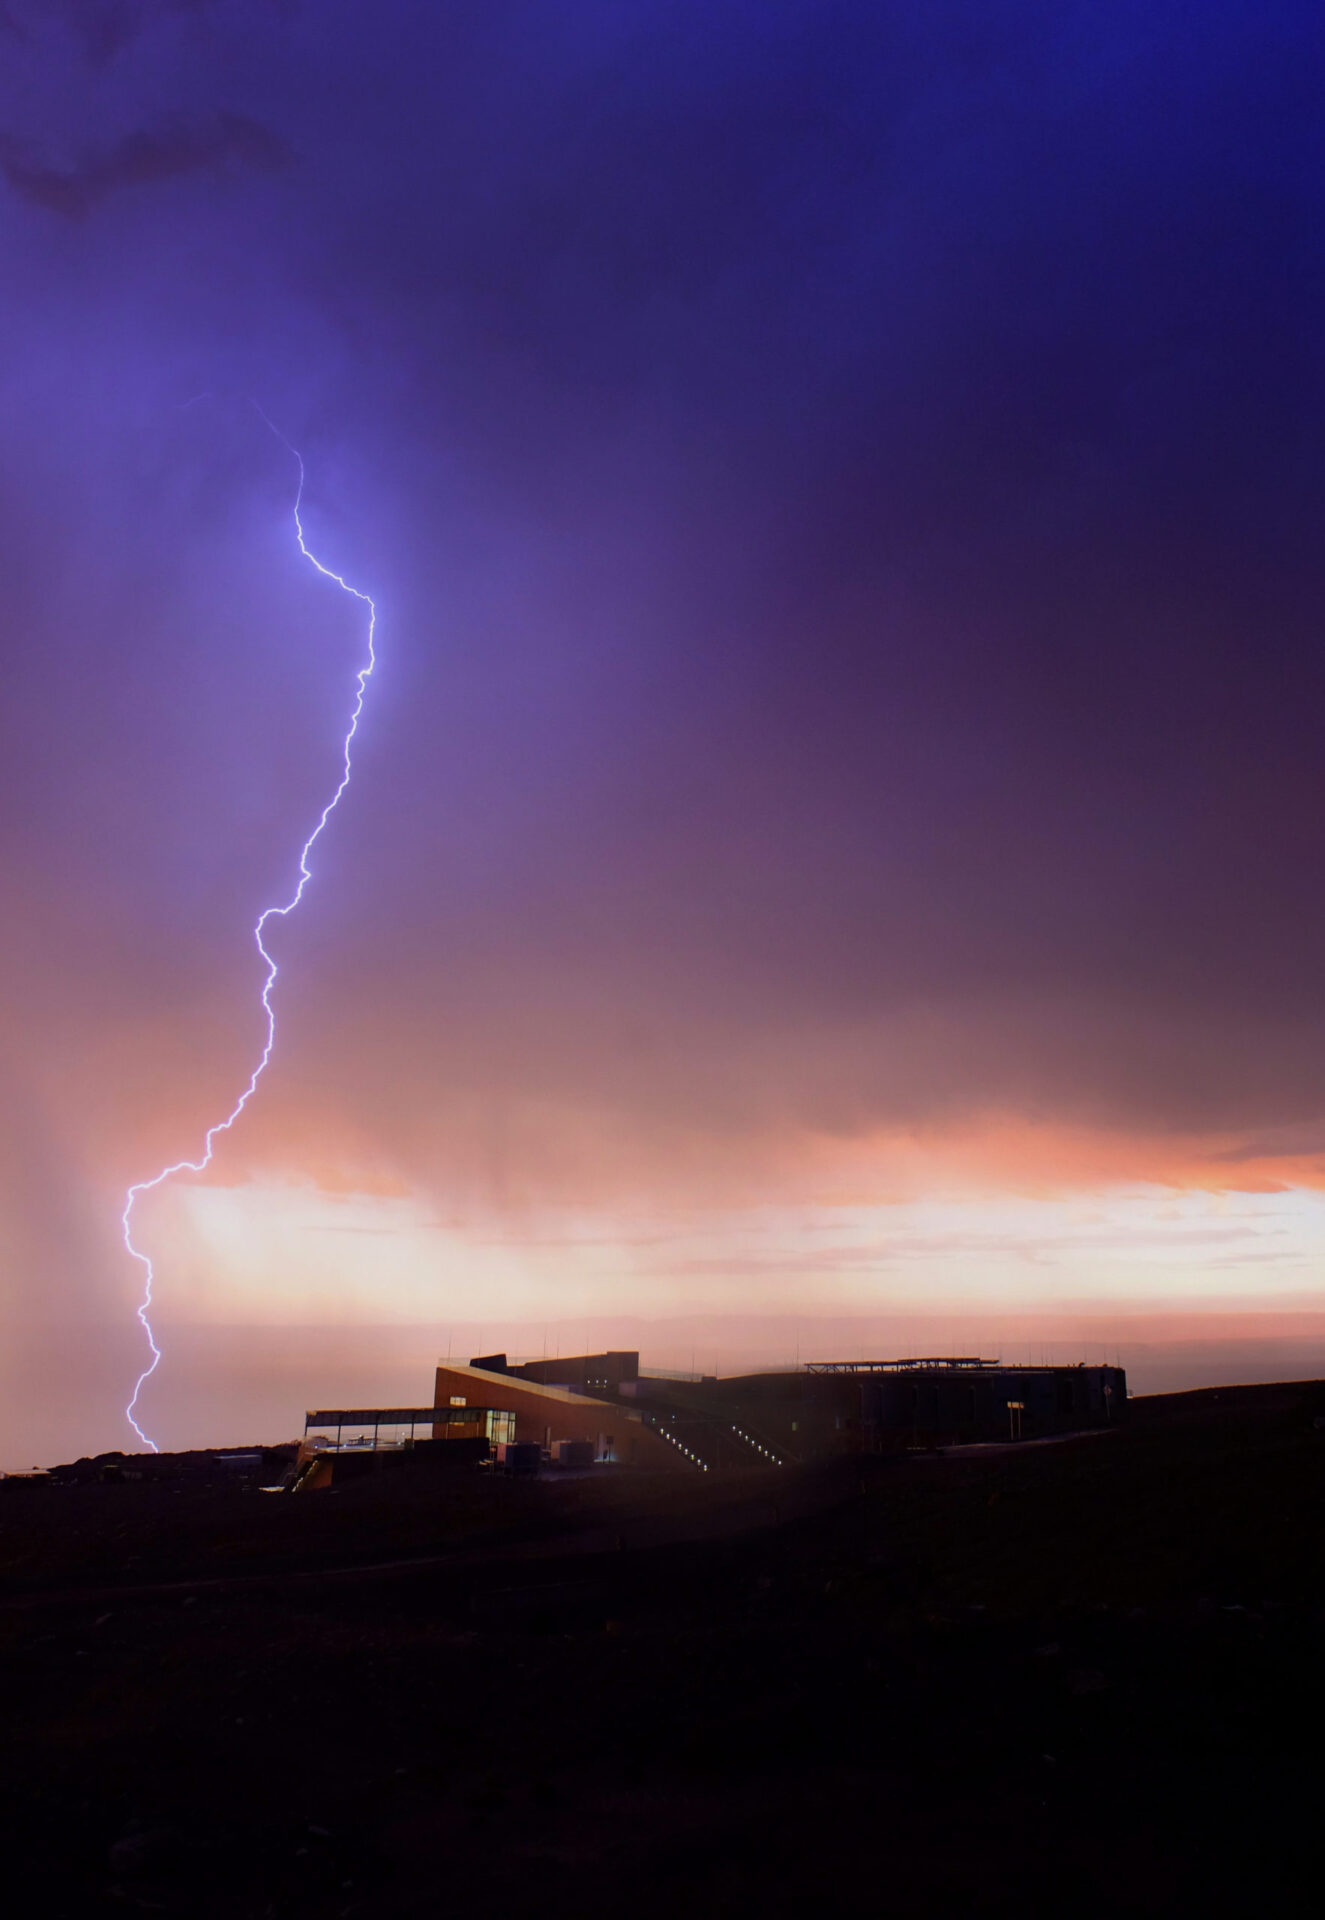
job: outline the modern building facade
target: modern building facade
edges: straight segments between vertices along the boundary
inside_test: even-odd
[[[511,1364],[503,1353],[437,1366],[431,1407],[326,1409],[308,1413],[299,1470],[315,1459],[323,1464],[298,1484],[323,1485],[381,1465],[385,1455],[410,1453],[442,1464],[515,1459],[581,1466],[603,1463],[704,1472],[733,1467],[777,1468],[844,1455],[974,1443],[1015,1442],[1110,1427],[1126,1415],[1126,1377],[1120,1366],[1011,1366],[985,1358],[948,1356],[863,1362],[817,1362],[789,1371],[730,1377],[668,1374],[641,1369],[636,1352],[612,1352]]]
[[[504,1355],[482,1356],[484,1362],[501,1362],[501,1370],[482,1364],[439,1363],[436,1370],[434,1402],[438,1410],[446,1409],[449,1417],[467,1405],[480,1405],[513,1413],[518,1443],[535,1442],[550,1453],[561,1442],[592,1441],[595,1460],[637,1466],[675,1466],[674,1451],[653,1429],[633,1403],[633,1380],[621,1370],[614,1385],[592,1391],[586,1386],[566,1386],[530,1377],[524,1368],[507,1367]],[[638,1367],[638,1356],[581,1356],[562,1364],[571,1370],[571,1379],[597,1382],[605,1373],[596,1363],[602,1360],[628,1358]],[[553,1367],[558,1363],[527,1363]]]
[[[895,1451],[949,1444],[1009,1442],[1110,1426],[1125,1416],[1126,1380],[1122,1368],[1105,1366],[1018,1366],[978,1357],[954,1356],[857,1362],[819,1362],[791,1371],[728,1377],[666,1375],[640,1368],[638,1354],[614,1352],[511,1364],[500,1354],[449,1373],[464,1376],[493,1404],[517,1404],[511,1396],[528,1393],[520,1435],[535,1438],[534,1423],[556,1408],[547,1430],[556,1438],[571,1437],[564,1423],[593,1420],[602,1434],[613,1433],[608,1411],[613,1401],[631,1423],[635,1457],[643,1460],[645,1436],[653,1436],[674,1465],[692,1469],[783,1465],[846,1453]],[[590,1417],[586,1402],[596,1400],[599,1409]]]
[[[796,1458],[831,1452],[891,1451],[913,1446],[1025,1440],[1106,1427],[1125,1417],[1126,1379],[1122,1368],[1105,1366],[1015,1366],[983,1358],[946,1356],[886,1361],[814,1363],[793,1374],[758,1375],[722,1382],[720,1386],[779,1438]]]

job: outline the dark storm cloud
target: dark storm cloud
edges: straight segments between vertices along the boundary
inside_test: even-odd
[[[511,893],[482,907],[515,1005],[584,970],[602,976],[598,1013],[582,1007],[559,1072],[602,1075],[614,1098],[767,1108],[778,1087],[797,1112],[835,1127],[999,1104],[1122,1125],[1226,1127],[1319,1110],[1325,1047],[1319,1015],[1325,924],[1311,880],[1325,860],[1322,502],[1320,31],[1307,10],[1212,9],[1195,36],[1187,11],[1021,7],[987,10],[846,7],[745,10],[641,12],[635,35],[571,35],[507,74],[507,112],[484,98],[484,49],[417,82],[442,97],[436,116],[401,112],[408,189],[388,201],[387,160],[356,152],[326,280],[369,336],[387,296],[418,419],[470,461],[468,486],[487,490],[489,578],[464,605],[481,657],[418,662],[433,693],[395,734],[411,759],[432,747],[436,802],[380,870],[399,903],[420,860],[437,879],[438,921],[417,897],[394,911],[442,933],[473,895],[456,830],[473,831]],[[412,482],[409,626],[420,631],[469,588],[447,539],[451,505],[423,456],[401,451]],[[537,1072],[535,1044],[510,1069]]]
[[[1325,1152],[1325,1133],[1317,1124],[1308,1127],[1286,1128],[1245,1140],[1211,1155],[1212,1161],[1235,1166],[1273,1160],[1289,1162],[1302,1160],[1316,1162],[1313,1172],[1319,1170],[1320,1158]]]
[[[268,128],[244,114],[219,111],[203,119],[132,132],[104,150],[88,154],[69,168],[44,165],[12,140],[0,143],[0,165],[12,189],[35,205],[69,217],[81,217],[109,195],[121,190],[151,185],[183,176],[233,166],[270,170],[286,166],[293,157],[287,144]]]
[[[1322,513],[1325,509],[1320,21],[1312,8],[1051,5],[586,4],[294,9],[278,34],[264,8],[217,7],[194,39],[146,26],[93,101],[107,122],[184,129],[165,138],[106,133],[70,173],[11,151],[8,177],[36,213],[91,210],[114,186],[241,161],[226,196],[132,195],[82,225],[85,283],[40,255],[53,336],[78,365],[159,413],[200,391],[262,395],[308,449],[337,558],[389,600],[389,663],[363,743],[367,776],[326,855],[337,881],[311,899],[303,1007],[317,1010],[317,1061],[299,1059],[331,1124],[426,1136],[430,1115],[455,1102],[448,1146],[481,1098],[587,1108],[612,1125],[860,1132],[998,1109],[1077,1124],[1271,1139],[1322,1111],[1325,827]],[[126,560],[124,656],[164,675],[154,699],[194,728],[178,757],[234,794],[235,707],[172,702],[172,651],[135,632]],[[150,877],[152,807],[169,842],[185,809],[162,768],[142,785],[127,889],[169,930],[184,857]],[[79,301],[123,315],[121,334],[89,364]],[[206,551],[222,481],[167,530]],[[143,577],[160,577],[163,529],[146,514],[127,538]],[[190,844],[189,885],[226,863],[222,827]],[[235,797],[275,844],[285,817],[259,811],[251,776]],[[302,160],[277,186],[260,171],[293,150]],[[178,443],[180,471],[206,459],[199,437]]]
[[[41,24],[55,19],[64,23],[87,59],[97,68],[104,67],[162,17],[202,13],[223,4],[223,0],[38,0],[20,0],[0,7],[0,25],[22,39],[33,39]]]
[[[140,0],[63,0],[61,10],[91,59],[99,64],[110,60],[141,31],[145,9]]]
[[[1258,1190],[1325,1179],[1325,758],[1325,297],[1322,25],[1318,7],[1176,0],[646,0],[106,5],[9,7],[0,76],[7,252],[0,292],[0,561],[6,697],[0,708],[0,986],[12,1020],[4,1280],[37,1317],[132,1295],[117,1229],[122,1186],[195,1145],[247,1078],[260,1029],[250,931],[325,797],[361,631],[291,552],[291,462],[248,404],[256,397],[308,458],[307,522],[318,550],[379,598],[381,655],[348,795],[299,916],[282,926],[274,1070],[220,1154],[216,1182],[290,1173],[338,1192],[424,1195],[424,1216],[477,1218],[494,1205],[517,1243],[541,1201],[667,1208],[954,1191],[976,1175],[1024,1194],[1150,1179]],[[956,1220],[946,1251],[957,1268],[1007,1254]],[[1192,1241],[1192,1269],[1243,1244]]]

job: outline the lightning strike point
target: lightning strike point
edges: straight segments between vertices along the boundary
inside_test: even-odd
[[[375,633],[377,609],[372,597],[352,586],[340,575],[327,566],[307,547],[301,513],[306,475],[302,456],[254,401],[255,412],[294,458],[299,473],[292,516],[299,552],[314,569],[368,609],[366,664],[358,670],[348,726],[342,745],[342,770],[338,783],[301,848],[297,884],[289,900],[263,909],[252,932],[266,974],[260,996],[266,1025],[265,1040],[256,1066],[230,1113],[206,1131],[201,1157],[179,1161],[127,1189],[121,1220],[123,1242],[127,1252],[144,1270],[144,1292],[136,1313],[152,1356],[137,1380],[124,1414],[138,1437],[154,1454],[160,1450],[139,1423],[135,1412],[144,1386],[163,1359],[151,1323],[155,1271],[151,1258],[134,1244],[130,1227],[138,1196],[153,1191],[183,1171],[201,1175],[212,1161],[216,1139],[232,1128],[253,1096],[274,1050],[276,1026],[271,994],[280,969],[263,941],[268,921],[286,918],[296,910],[312,877],[308,858],[351,781],[352,748],[359,726],[368,682],[376,667]]]

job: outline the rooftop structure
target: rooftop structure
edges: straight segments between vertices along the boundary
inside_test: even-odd
[[[595,1354],[534,1359],[511,1363],[504,1352],[472,1358],[469,1364],[472,1368],[538,1384],[557,1386],[587,1394],[628,1390],[640,1375],[638,1351],[607,1351]]]

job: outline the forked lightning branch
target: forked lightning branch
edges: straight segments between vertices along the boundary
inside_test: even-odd
[[[260,996],[265,1022],[265,1037],[259,1059],[229,1114],[206,1131],[202,1152],[197,1159],[183,1159],[160,1170],[157,1174],[128,1188],[121,1218],[125,1249],[144,1271],[144,1294],[137,1311],[150,1351],[150,1360],[138,1378],[125,1415],[141,1441],[155,1453],[159,1449],[140,1424],[135,1414],[142,1389],[163,1358],[151,1325],[155,1271],[151,1258],[134,1243],[131,1228],[137,1198],[154,1190],[180,1173],[202,1174],[212,1161],[216,1139],[232,1128],[252,1098],[272,1056],[277,1028],[271,996],[280,968],[264,942],[269,921],[287,917],[296,910],[312,877],[309,857],[351,781],[353,746],[363,709],[367,685],[376,667],[375,634],[377,611],[374,600],[320,561],[306,543],[301,513],[305,484],[305,469],[302,457],[259,408],[261,418],[292,455],[299,471],[292,517],[299,551],[315,570],[368,609],[366,662],[356,674],[356,687],[342,750],[342,768],[338,782],[300,851],[297,884],[288,900],[264,908],[253,928],[254,940],[266,972]]]

